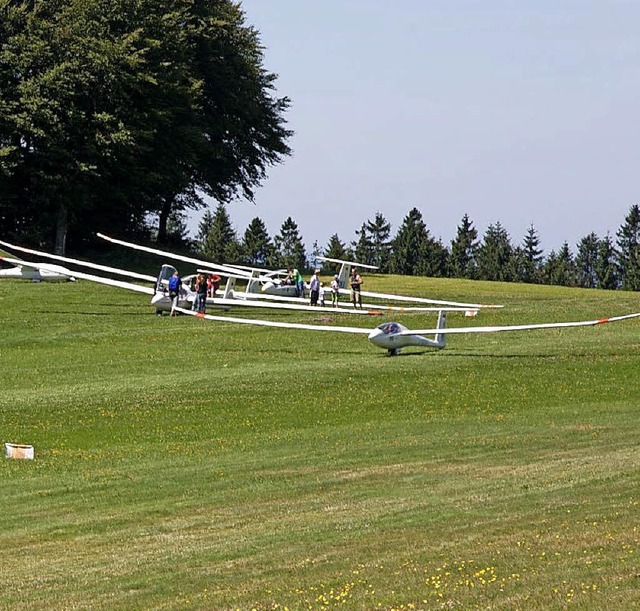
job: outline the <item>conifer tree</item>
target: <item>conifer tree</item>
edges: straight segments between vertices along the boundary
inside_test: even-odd
[[[437,277],[446,277],[449,264],[449,251],[440,239],[436,240],[428,236],[425,245],[425,252],[416,270],[417,275]]]
[[[273,263],[274,253],[274,245],[269,235],[265,224],[259,217],[255,217],[246,228],[241,245],[242,258],[247,265],[253,266],[268,267]]]
[[[392,242],[392,254],[390,259],[389,268],[391,273],[403,275],[418,275],[424,267],[430,237],[421,213],[417,208],[413,208],[405,218]]]
[[[516,282],[524,282],[524,278],[527,274],[528,265],[527,264],[527,258],[525,254],[524,248],[520,246],[516,246],[512,250],[507,267],[506,279]]]
[[[390,236],[391,234],[391,225],[380,212],[377,212],[374,219],[366,222],[366,230],[368,233],[368,237],[371,250],[371,264],[377,266],[380,272],[385,273],[388,271],[391,248]]]
[[[619,279],[617,273],[616,258],[615,247],[611,238],[608,234],[599,241],[595,270],[596,280],[598,288],[610,290],[616,290],[619,286]]]
[[[617,238],[618,253],[617,260],[619,277],[622,289],[627,290],[636,291],[640,290],[640,207],[637,205],[632,205],[624,223],[617,232]]]
[[[594,232],[593,232],[582,238],[578,245],[578,248],[575,260],[578,286],[585,288],[595,288],[598,284],[597,273],[596,273],[600,241]]]
[[[540,239],[536,229],[532,223],[529,227],[523,241],[523,246],[521,250],[522,256],[522,264],[520,273],[514,279],[527,283],[535,283],[540,282],[541,277],[541,273],[540,269],[543,261],[543,250],[540,246]]]
[[[292,266],[300,270],[306,269],[306,258],[305,247],[300,236],[298,226],[289,216],[282,225],[279,234],[275,237],[274,241],[278,265],[284,267]]]
[[[349,258],[345,244],[340,239],[337,233],[331,236],[325,251],[325,255],[327,258],[340,259],[344,260]],[[341,264],[326,262],[323,266],[323,270],[330,274],[336,274]]]
[[[564,242],[559,252],[552,251],[544,265],[544,278],[547,284],[571,287],[576,286],[577,280],[576,268],[574,259],[569,246],[567,242]]]
[[[374,251],[370,233],[367,227],[367,223],[363,223],[360,230],[356,230],[357,241],[353,242],[353,247],[356,261],[366,265],[373,265]]]
[[[202,253],[213,261],[220,264],[229,263],[237,263],[239,258],[239,245],[237,237],[224,203],[220,202],[214,212],[210,230],[204,242],[199,246]]]
[[[476,277],[477,273],[477,253],[479,245],[478,238],[478,233],[468,215],[464,214],[460,225],[458,226],[456,236],[451,244],[450,257],[450,275],[454,277],[472,279]]]
[[[212,228],[214,219],[214,215],[208,207],[200,220],[198,227],[198,231],[195,238],[197,248],[199,252],[204,252],[202,250]]]
[[[499,221],[494,224],[489,225],[484,235],[482,243],[478,250],[478,278],[485,280],[506,281],[511,281],[509,265],[513,250],[508,233]]]

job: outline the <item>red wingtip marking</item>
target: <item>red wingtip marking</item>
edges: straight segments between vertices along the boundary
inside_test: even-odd
[[[203,313],[198,313],[197,312],[196,317],[203,318],[205,317],[205,314]]]
[[[599,319],[597,322],[597,324],[601,324],[609,322],[609,318],[602,318],[604,319]]]
[[[380,311],[369,311],[368,314],[371,315],[382,315],[382,312]]]

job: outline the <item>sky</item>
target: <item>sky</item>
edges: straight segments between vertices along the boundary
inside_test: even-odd
[[[640,2],[631,0],[415,0],[241,0],[247,22],[260,31],[265,69],[278,74],[275,95],[292,99],[287,118],[293,154],[269,170],[268,177],[256,191],[254,203],[238,199],[227,208],[239,237],[256,215],[262,219],[273,237],[289,215],[297,223],[308,252],[315,240],[323,248],[334,233],[347,244],[356,239],[355,231],[380,211],[391,224],[393,236],[412,207],[420,210],[431,235],[449,245],[466,213],[482,237],[488,226],[500,222],[509,234],[513,245],[519,245],[532,224],[547,255],[567,241],[575,254],[577,242],[589,233],[614,236],[632,206],[638,202],[640,123],[640,46],[637,41]],[[189,226],[197,226],[198,213]]]

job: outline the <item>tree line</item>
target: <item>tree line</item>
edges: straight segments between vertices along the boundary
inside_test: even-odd
[[[481,238],[468,214],[464,215],[450,244],[445,244],[431,234],[418,208],[411,209],[393,236],[391,225],[380,212],[355,231],[355,239],[347,243],[334,233],[324,248],[315,241],[309,256],[296,222],[289,216],[272,239],[260,217],[254,217],[240,237],[235,231],[225,205],[221,202],[214,211],[205,211],[192,246],[201,254],[217,262],[272,268],[294,266],[300,269],[309,269],[314,266],[316,256],[352,260],[378,267],[381,273],[556,285],[588,288],[640,290],[640,207],[633,204],[613,239],[609,234],[600,237],[593,232],[583,237],[576,246],[575,253],[566,241],[558,250],[552,250],[545,256],[538,231],[531,225],[519,244],[514,244],[504,226],[499,222],[489,225]],[[329,265],[324,268],[332,272],[334,267]]]

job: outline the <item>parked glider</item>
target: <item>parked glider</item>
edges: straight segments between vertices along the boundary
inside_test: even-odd
[[[29,280],[33,282],[50,281],[60,282],[69,281],[76,281],[73,272],[59,265],[50,265],[45,268],[39,268],[31,263],[16,259],[4,258],[6,262],[11,264],[15,267],[0,269],[0,278],[23,279]]]
[[[380,293],[360,290],[361,297],[369,297],[381,300],[431,304],[436,305],[446,305],[474,310],[492,308],[502,308],[502,305],[486,304],[476,304],[447,301],[426,298]],[[356,262],[318,256],[315,258],[320,261],[341,264],[338,276],[338,280],[340,288],[340,293],[349,295],[350,291],[347,287],[349,283],[350,272],[353,267],[357,268],[378,269],[378,267],[370,265],[366,265]]]
[[[157,312],[170,311],[172,305],[166,289],[168,280],[176,270],[172,265],[163,265],[157,278],[155,277],[85,261],[42,252],[13,245],[0,241],[5,247],[56,260],[60,260],[82,266],[150,283],[153,287],[108,278],[82,272],[71,271],[58,265],[46,263],[26,263],[16,259],[3,257],[3,260],[14,265],[28,267],[38,272],[44,277],[60,273],[63,269],[67,275],[73,274],[75,278],[81,279],[151,295],[151,304]],[[228,310],[233,306],[241,306],[251,308],[262,308],[320,312],[331,312],[332,308],[314,307],[304,304],[281,303],[276,304],[252,301],[244,298],[247,294],[234,291],[235,276],[219,270],[219,275],[227,275],[229,278],[222,297],[207,297],[207,307]],[[179,301],[179,306],[189,308],[195,299],[195,292],[189,287],[189,277],[187,276],[181,290]],[[381,311],[373,310],[350,311],[345,312],[361,315],[380,315]],[[240,277],[246,279],[245,275]]]
[[[640,313],[635,313],[592,320],[571,322],[541,323],[519,325],[466,327],[446,328],[446,313],[441,311],[435,328],[427,329],[412,330],[396,322],[386,322],[373,329],[354,327],[292,323],[201,314],[181,308],[175,308],[182,313],[214,321],[313,331],[336,332],[366,335],[370,342],[377,347],[387,350],[390,356],[397,355],[402,348],[413,346],[443,349],[446,345],[446,334],[487,333],[536,330],[559,328],[593,326],[640,317]],[[435,335],[432,340],[424,335]]]
[[[250,293],[260,299],[271,300],[276,297],[283,299],[289,299],[293,302],[306,303],[304,299],[295,297],[295,287],[282,283],[278,278],[274,278],[272,274],[278,274],[281,270],[265,274],[261,268],[242,268],[230,265],[223,266],[181,255],[109,237],[101,233],[95,234],[104,240],[136,250],[155,254],[207,267],[211,270],[220,270],[227,271],[239,278],[246,278],[248,283],[246,293]],[[503,306],[448,301],[406,296],[377,293],[362,291],[360,295],[388,301],[399,301],[403,303],[426,304],[440,307],[437,309],[450,308],[456,310],[472,311],[484,308],[499,308]],[[354,262],[317,257],[318,260],[341,263],[340,280],[343,286],[347,286],[349,273],[352,266],[378,269],[374,266],[364,265]],[[398,305],[382,307],[372,304],[363,304],[363,308],[370,310],[377,310],[403,307]],[[341,308],[350,309],[350,304],[342,303]],[[328,292],[325,287],[325,301],[328,301]],[[340,289],[344,293],[349,293],[348,289]],[[413,306],[413,311],[417,311],[417,306]]]

